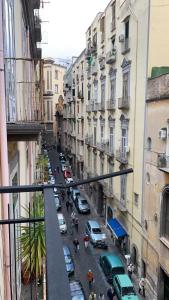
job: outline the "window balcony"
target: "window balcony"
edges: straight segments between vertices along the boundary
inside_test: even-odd
[[[116,160],[123,164],[128,164],[128,152],[124,149],[123,149],[120,147],[116,152]]]
[[[51,90],[46,90],[45,92],[44,90],[43,96],[50,97],[52,97],[54,94],[55,93]]]
[[[93,143],[93,136],[91,135],[86,135],[85,139],[85,143],[88,145],[92,145]]]
[[[41,31],[41,21],[39,17],[37,16],[36,15],[34,20],[35,32],[35,38],[36,42],[41,42],[42,38]]]
[[[118,108],[121,109],[129,109],[129,107],[130,97],[128,96],[126,97],[118,98]]]
[[[98,110],[101,111],[105,111],[105,102],[102,101],[101,103],[98,103]]]
[[[86,106],[86,112],[91,112],[92,110],[92,106],[93,105],[89,104],[87,105]]]
[[[107,111],[108,110],[115,110],[115,100],[108,100],[106,104]]]
[[[107,64],[111,64],[115,62],[116,60],[116,49],[113,49],[107,53],[106,56],[106,62]]]
[[[100,59],[99,63],[100,65],[100,70],[103,70],[105,67],[105,61],[106,63],[105,57],[101,56]]]
[[[125,54],[130,51],[130,42],[129,38],[124,38],[124,41],[122,42],[121,53],[124,54]]]
[[[108,143],[108,140],[104,139],[102,141],[97,143],[97,147],[99,151],[106,151]]]
[[[112,157],[113,159],[114,157],[114,150],[111,146],[110,148],[110,144],[109,140],[108,140],[105,151],[107,155]]]
[[[30,121],[24,121],[8,122],[7,125],[7,133],[8,141],[30,141],[37,140],[39,136],[39,134],[43,132],[45,130],[45,126],[40,122],[42,121],[34,120]]]
[[[97,75],[98,70],[96,61],[93,62],[91,67],[92,71],[91,70],[92,75]]]
[[[168,156],[164,153],[159,153],[157,157],[157,166],[160,170],[165,172],[168,173],[169,173],[169,156]]]

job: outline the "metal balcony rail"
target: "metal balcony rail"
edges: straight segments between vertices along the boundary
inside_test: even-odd
[[[10,214],[8,220],[0,220],[0,225],[8,224],[9,228],[9,242],[15,238],[15,234],[12,238],[11,234],[10,226],[14,226],[21,223],[25,223],[45,222],[46,248],[46,264],[47,286],[47,300],[60,300],[62,299],[71,300],[69,283],[64,260],[62,243],[56,211],[54,197],[53,192],[53,188],[64,189],[102,180],[109,178],[131,173],[133,172],[133,169],[129,169],[120,171],[83,180],[69,184],[39,185],[17,186],[8,186],[0,187],[0,193],[14,193],[35,192],[39,191],[44,193],[44,218],[31,218],[31,217],[24,219],[19,219],[15,218],[15,212],[13,215],[13,219],[10,218]],[[11,297],[13,290],[13,285],[10,277]],[[16,300],[17,298],[17,284],[15,286]],[[33,294],[31,289],[31,295],[30,299],[32,300]],[[10,270],[12,273],[12,268],[10,263]],[[8,256],[11,258],[11,251]],[[15,263],[16,261],[16,252],[15,254]],[[13,231],[15,232],[15,226]]]
[[[122,98],[118,98],[118,108],[121,109],[129,109],[129,107],[130,97],[128,96],[123,96]]]
[[[116,61],[116,49],[113,49],[107,53],[106,56],[106,62],[107,64],[111,64]]]
[[[114,110],[115,108],[115,99],[111,99],[107,101],[106,106],[107,110]]]
[[[125,149],[126,148],[122,149],[121,146],[116,152],[116,159],[120,162],[124,164],[127,164],[128,162],[128,154]]]

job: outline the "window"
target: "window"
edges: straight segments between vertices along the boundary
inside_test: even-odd
[[[150,137],[148,137],[147,140],[147,150],[150,151],[152,146],[152,141]]]
[[[150,182],[150,175],[147,171],[146,175],[146,179],[148,185]]]
[[[121,175],[120,179],[121,177],[121,199],[120,199],[123,204],[126,205],[126,189],[127,179],[127,175]]]
[[[162,236],[169,240],[169,191],[167,188],[163,194],[162,208],[161,213],[161,218],[162,222],[161,225],[161,236]]]
[[[58,80],[58,70],[55,70],[55,80]]]
[[[121,148],[121,152],[122,158],[126,159],[124,158],[126,158],[128,143],[128,128],[122,128],[122,133]]]
[[[100,129],[100,134],[101,144],[103,142],[104,136],[104,126],[105,125],[101,124]]]
[[[55,84],[55,93],[58,94],[58,86],[59,85]]]
[[[114,36],[111,41],[112,41],[112,49],[115,49],[115,36]]]
[[[96,127],[94,127],[94,145],[96,145]]]
[[[112,31],[115,29],[116,23],[116,15],[115,2],[114,2],[112,6],[112,24],[111,25],[112,29],[111,27]]]
[[[114,103],[115,103],[115,99],[116,89],[116,77],[110,77],[110,101]]]
[[[129,74],[130,74],[128,70],[127,72],[123,72],[123,95],[122,93],[123,97],[122,95],[124,101],[127,101],[129,96]]]
[[[96,80],[94,83],[94,102],[97,103],[98,99],[98,83]]]
[[[136,193],[134,193],[134,202],[135,206],[138,206],[139,195]]]
[[[47,101],[47,121],[49,122],[53,120],[53,115],[52,102],[51,101]]]
[[[105,100],[105,81],[102,81],[101,84],[101,104],[103,104],[104,106]]]
[[[110,128],[110,132],[109,147],[109,151],[110,153],[114,153],[114,142],[115,138],[114,134],[115,130],[114,131],[114,126],[111,125]]]
[[[89,86],[88,91],[88,101],[90,101],[91,95],[91,88]]]
[[[125,40],[129,38],[129,18],[125,23]]]
[[[101,42],[104,42],[105,36],[105,17],[104,17],[102,18],[101,18],[100,22],[100,26],[101,38]]]

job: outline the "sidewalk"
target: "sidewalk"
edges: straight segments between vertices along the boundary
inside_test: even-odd
[[[111,232],[105,224],[105,218],[103,217],[98,216],[95,206],[94,206],[84,188],[82,187],[80,187],[80,189],[85,196],[88,201],[89,202],[92,209],[91,210],[91,218],[97,219],[96,220],[100,223],[101,223],[105,230],[108,237],[108,240],[109,250],[107,250],[118,255],[121,259],[126,267],[126,272],[127,274],[127,269],[126,260],[123,255],[119,252],[119,250],[113,243],[113,241],[111,237],[112,233]],[[132,280],[134,284],[136,290],[138,293],[139,283],[139,279],[134,272],[132,275]],[[148,294],[147,289],[146,291],[146,296],[145,298],[138,294],[139,299],[143,300],[144,299],[149,300],[153,300],[153,297]]]

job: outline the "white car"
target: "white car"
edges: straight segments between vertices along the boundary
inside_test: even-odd
[[[59,213],[57,214],[58,218],[59,226],[60,229],[60,233],[66,233],[67,231],[67,226],[65,220],[65,219],[62,213]]]
[[[73,183],[75,181],[70,177],[69,179],[69,177],[65,179],[65,182],[68,184]]]

